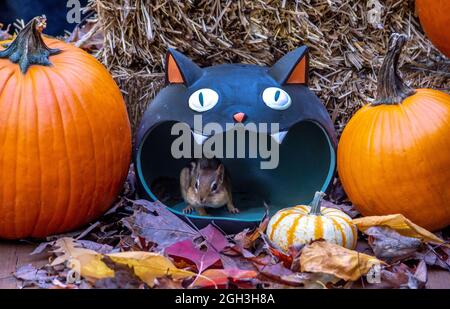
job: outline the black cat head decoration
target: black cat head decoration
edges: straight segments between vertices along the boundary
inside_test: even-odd
[[[268,205],[271,214],[282,208],[311,202],[316,191],[326,191],[333,179],[335,168],[335,150],[337,142],[333,125],[325,108],[318,98],[308,87],[308,48],[303,46],[288,53],[270,67],[245,64],[225,64],[202,68],[178,51],[169,49],[166,61],[166,85],[149,105],[140,125],[135,146],[135,165],[141,193],[144,197],[164,203],[176,214],[182,217],[186,216],[200,227],[213,221],[227,231],[231,232],[258,224],[265,214],[264,204]],[[277,145],[278,161],[276,168],[263,169],[260,164],[268,158],[258,151],[256,156],[247,155],[251,152],[246,148],[246,156],[224,156],[221,160],[231,176],[234,205],[240,209],[240,214],[229,214],[225,208],[208,210],[209,216],[199,216],[195,213],[188,215],[183,214],[184,203],[179,194],[179,173],[192,159],[187,157],[179,158],[173,155],[173,143],[180,136],[172,135],[173,125],[183,123],[190,131],[192,145],[199,147],[211,139],[227,133],[227,125],[239,124],[254,133]],[[203,126],[212,123],[220,124],[224,130],[206,134],[193,122],[200,114]],[[261,124],[278,124],[278,131],[272,132]]]

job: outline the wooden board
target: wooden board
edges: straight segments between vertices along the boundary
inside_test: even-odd
[[[40,267],[48,263],[48,254],[30,255],[30,254],[36,247],[36,245],[18,242],[8,242],[2,241],[0,244],[0,289],[14,289],[18,287],[17,282],[13,274],[17,268],[24,265],[31,264],[37,267]]]

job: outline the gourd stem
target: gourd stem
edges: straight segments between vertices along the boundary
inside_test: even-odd
[[[58,49],[51,49],[45,44],[42,38],[42,32],[46,27],[46,17],[44,15],[33,18],[20,32],[12,43],[8,45],[6,49],[0,52],[0,58],[7,58],[14,63],[18,63],[23,74],[25,74],[30,66],[34,64],[39,65],[47,66],[51,65],[49,58],[51,56],[62,52]]]
[[[375,105],[373,106],[384,104],[401,104],[404,99],[414,94],[415,90],[405,84],[400,76],[398,72],[398,63],[400,55],[404,46],[407,41],[407,36],[403,34],[394,33],[390,36],[388,51],[378,74],[377,91],[376,101],[370,105]]]
[[[321,192],[316,192],[313,200],[310,205],[311,207],[311,209],[309,213],[311,215],[322,215],[321,212],[321,207],[320,207],[322,199],[325,195],[325,193]]]

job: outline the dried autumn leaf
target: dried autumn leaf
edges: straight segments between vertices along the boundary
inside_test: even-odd
[[[204,270],[220,261],[220,254],[229,244],[227,238],[217,229],[211,225],[210,225],[199,231],[199,237],[192,239],[187,239],[176,243],[165,249],[165,253],[173,257],[178,257],[193,262],[200,273]],[[198,242],[199,238],[204,241]]]
[[[77,259],[84,255],[95,255],[98,253],[93,250],[82,248],[76,245],[74,238],[64,237],[57,240],[54,244],[54,248],[53,252],[57,254],[62,253],[59,255],[51,262],[50,266],[55,266],[64,263],[73,259]]]
[[[403,236],[412,237],[420,239],[425,242],[440,244],[444,244],[443,240],[427,230],[415,224],[401,214],[392,214],[394,215],[378,216],[371,216],[353,219],[353,223],[357,226],[359,230],[365,233],[368,228],[375,226],[385,226],[390,228],[394,230]]]
[[[423,260],[425,261],[427,265],[440,267],[450,271],[450,248],[441,246],[434,247],[430,245],[423,252],[417,252],[415,256],[416,259]]]
[[[424,288],[427,282],[428,278],[428,274],[426,264],[423,260],[414,268],[411,268],[405,264],[401,263],[396,265],[390,266],[381,270],[380,275],[379,282],[371,283],[377,288],[408,288],[413,289]]]
[[[94,281],[106,278],[111,278],[115,276],[115,272],[105,264],[104,259],[106,256],[116,263],[126,265],[134,270],[135,274],[144,282],[153,287],[155,277],[171,276],[172,278],[179,279],[190,277],[196,275],[192,272],[176,268],[170,260],[163,256],[155,253],[145,252],[139,251],[115,253],[103,255],[91,250],[77,247],[76,243],[73,239],[63,238],[54,243],[57,248],[54,252],[63,254],[59,256],[53,261],[52,266],[62,263],[67,262],[69,267],[84,277]]]
[[[387,227],[374,226],[367,229],[365,233],[369,236],[368,242],[376,257],[382,259],[392,262],[396,260],[403,259],[414,254],[421,247],[422,243],[420,239],[401,235],[394,230]]]
[[[255,230],[250,231],[246,229],[239,233],[234,236],[234,240],[237,246],[242,249],[251,249],[255,242],[266,229],[269,221],[269,217],[265,217],[260,223],[259,227],[254,229]]]
[[[170,246],[182,240],[189,240],[194,237],[198,236],[198,232],[191,227],[178,217],[167,209],[167,207],[157,202],[153,203],[145,200],[137,200],[132,202],[137,209],[133,215],[122,220],[124,224],[132,233],[133,237],[145,239],[145,241],[155,243],[161,251]]]
[[[50,287],[53,279],[58,277],[55,275],[51,275],[44,269],[38,269],[31,264],[27,264],[20,267],[15,270],[14,275],[15,278],[22,281],[22,287],[33,286],[41,287],[46,288]]]
[[[3,41],[10,40],[12,37],[13,36],[9,34],[10,26],[9,24],[5,31],[1,29],[3,29],[3,25],[4,24],[0,23],[0,41]],[[1,46],[1,42],[0,43]]]
[[[323,241],[317,241],[304,247],[300,256],[301,270],[303,272],[323,273],[330,274],[347,281],[354,281],[363,275],[367,274],[372,267],[377,264],[385,264],[385,263],[372,256],[368,255],[333,244]]]
[[[325,200],[323,200],[321,204],[321,207],[332,208],[337,209],[343,212],[352,218],[354,218],[360,215],[360,213],[355,209],[353,205],[340,204],[336,204],[332,202]]]
[[[94,287],[102,289],[129,289],[142,288],[144,285],[142,281],[134,272],[133,268],[126,265],[115,263],[112,259],[108,257],[104,257],[103,261],[110,269],[114,270],[114,277],[110,278],[111,277],[101,279],[96,281]]]
[[[163,256],[158,254],[148,252],[136,251],[134,252],[125,252],[110,254],[106,256],[110,257],[116,263],[129,265],[129,267],[133,267],[135,272],[138,277],[152,287],[155,278],[166,276],[170,276],[175,279],[181,279],[190,277],[196,275],[192,272],[176,268],[170,260]]]
[[[202,275],[197,277],[192,284],[191,287],[202,288],[222,288],[226,287],[230,284],[233,284],[239,286],[247,284],[258,276],[258,272],[251,270],[243,270],[235,268],[236,269],[209,269],[202,273]]]
[[[279,263],[270,265],[259,265],[257,264],[255,265],[259,271],[262,278],[266,278],[276,282],[285,283],[282,277],[286,277],[294,274],[294,272],[284,266],[282,262]]]

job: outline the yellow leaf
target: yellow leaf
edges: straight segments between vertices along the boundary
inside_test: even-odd
[[[374,257],[327,242],[323,241],[317,241],[303,248],[300,258],[301,270],[303,272],[323,273],[330,274],[347,281],[354,281],[363,275],[367,274],[373,265],[386,264]]]
[[[69,267],[78,272],[83,277],[92,281],[105,278],[110,278],[115,276],[115,272],[111,269],[102,261],[104,255],[98,254],[87,254],[79,256],[77,259],[72,259],[69,264]]]
[[[128,265],[132,269],[139,278],[150,286],[153,286],[155,279],[159,277],[170,276],[176,279],[181,279],[197,275],[192,272],[176,268],[170,260],[163,256],[155,253],[137,251],[116,253],[104,255],[98,253],[92,250],[77,247],[76,242],[70,238],[63,238],[58,240],[55,245],[57,248],[54,252],[63,254],[55,259],[51,265],[56,265],[67,262],[69,267],[80,274],[81,276],[94,281],[100,279],[114,277],[115,272],[106,265],[102,260],[106,256],[110,257],[115,263]]]
[[[111,254],[107,255],[115,262],[120,264],[124,264],[134,268],[134,272],[138,277],[152,287],[155,278],[166,276],[166,275],[176,279],[181,279],[193,276],[195,276],[195,273],[188,271],[176,268],[170,260],[163,256],[155,253],[134,251],[136,252],[126,252]]]
[[[94,255],[98,253],[93,250],[77,247],[74,238],[65,237],[57,240],[53,246],[57,248],[52,252],[57,253],[62,253],[62,255],[59,255],[56,259],[52,261],[51,266],[55,266],[66,262],[72,259],[76,259],[82,255],[89,254]]]
[[[390,228],[394,230],[403,236],[412,237],[420,239],[425,242],[440,244],[444,244],[444,241],[427,230],[415,224],[401,214],[392,214],[394,215],[378,216],[371,216],[353,219],[353,223],[357,226],[360,231],[365,232],[369,228],[373,226],[385,226]]]

